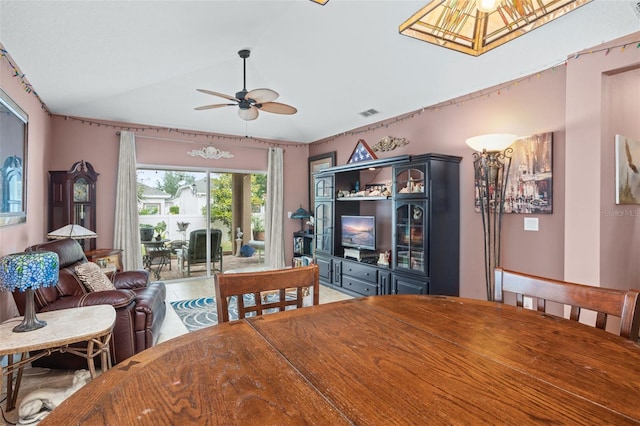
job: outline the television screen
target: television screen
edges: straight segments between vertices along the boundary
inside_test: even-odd
[[[341,216],[341,227],[342,237],[341,242],[343,247],[351,247],[366,250],[376,250],[376,235],[375,216]]]

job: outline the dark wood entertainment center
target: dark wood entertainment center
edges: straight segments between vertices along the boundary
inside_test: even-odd
[[[324,169],[314,174],[315,198],[314,256],[320,270],[320,280],[322,284],[355,296],[387,294],[426,294],[459,295],[459,236],[460,232],[459,167],[461,157],[435,154],[396,157],[355,163]],[[376,258],[366,257],[361,261],[345,256],[345,249],[342,245],[341,216],[371,215],[376,217]],[[377,264],[380,253],[390,252],[388,265]]]

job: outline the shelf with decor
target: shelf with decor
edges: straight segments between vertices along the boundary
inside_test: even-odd
[[[424,154],[415,156],[402,156],[351,164],[325,169],[315,173],[316,195],[315,259],[319,267],[322,284],[355,296],[378,294],[396,294],[407,293],[459,295],[459,157],[436,154]],[[350,223],[359,217],[368,219],[363,226],[344,222],[348,219]],[[381,191],[371,197],[371,191]],[[319,193],[318,188],[328,189]]]
[[[354,196],[352,197],[341,197],[337,198],[337,201],[342,202],[350,202],[369,201],[390,200],[391,198],[390,196],[386,197],[368,197],[364,196],[362,197],[358,196]]]

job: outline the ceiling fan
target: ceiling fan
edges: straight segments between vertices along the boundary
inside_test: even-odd
[[[200,92],[220,97],[235,102],[233,103],[213,104],[195,108],[195,110],[204,110],[236,105],[239,107],[238,114],[241,118],[247,121],[254,120],[259,116],[259,109],[271,113],[292,115],[296,113],[297,109],[289,105],[272,101],[280,97],[278,93],[270,89],[262,88],[247,91],[246,86],[246,60],[250,55],[250,50],[240,50],[238,53],[243,60],[243,68],[244,74],[243,89],[232,96],[204,89],[196,89]]]

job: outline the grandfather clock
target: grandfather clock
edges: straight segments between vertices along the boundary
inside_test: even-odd
[[[53,231],[70,224],[77,224],[95,232],[96,228],[96,183],[98,175],[90,163],[83,161],[79,161],[73,164],[69,171],[49,171],[50,178],[49,195],[49,232]],[[96,239],[79,240],[85,250],[96,250]]]

